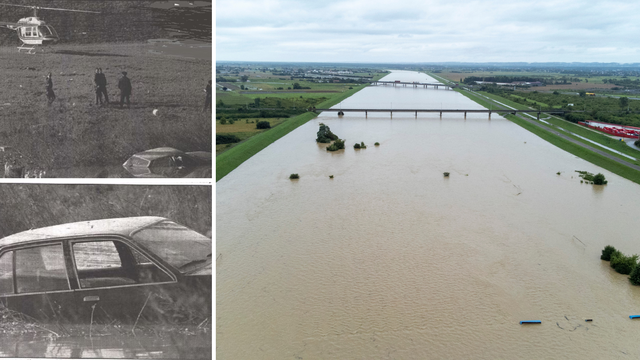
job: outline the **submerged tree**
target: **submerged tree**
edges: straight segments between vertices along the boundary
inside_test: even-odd
[[[319,131],[317,133],[317,137],[316,141],[320,143],[329,143],[334,140],[338,140],[338,136],[334,134],[331,132],[329,127],[322,123],[320,123]]]

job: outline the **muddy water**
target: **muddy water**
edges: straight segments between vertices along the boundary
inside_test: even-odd
[[[381,114],[372,115],[323,113],[250,159],[217,183],[217,334],[216,353],[219,359],[348,359],[401,358],[422,359],[461,358],[485,359],[506,358],[639,358],[640,323],[627,316],[640,313],[640,288],[631,286],[626,276],[617,274],[598,256],[607,243],[626,253],[640,253],[637,218],[640,187],[557,148],[495,114],[490,121],[486,115],[439,115]],[[480,108],[475,103],[452,91],[404,87],[370,87],[342,102],[341,107],[416,108]],[[321,122],[346,141],[347,149],[331,154],[313,140]],[[606,173],[608,186],[582,185],[574,170]],[[423,74],[395,71],[384,80],[435,81]],[[542,325],[519,326],[519,320],[542,320]],[[363,141],[368,149],[354,150],[352,144]],[[290,173],[299,173],[300,180],[288,180]]]

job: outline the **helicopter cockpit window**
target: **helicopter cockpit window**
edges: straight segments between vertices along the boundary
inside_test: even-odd
[[[41,35],[44,36],[48,36],[52,35],[52,33],[49,27],[47,26],[39,26],[38,29]]]

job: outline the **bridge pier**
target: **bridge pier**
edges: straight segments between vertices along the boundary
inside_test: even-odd
[[[489,120],[491,120],[491,111],[489,111]]]
[[[392,120],[392,117],[393,111],[390,111],[391,118]]]
[[[464,115],[464,119],[468,118],[467,117],[467,113],[465,110]]]
[[[417,118],[417,110],[415,113],[415,117]]]
[[[442,119],[442,111],[440,111],[440,119]]]
[[[365,112],[365,116],[367,119],[368,115],[368,113],[366,110]]]

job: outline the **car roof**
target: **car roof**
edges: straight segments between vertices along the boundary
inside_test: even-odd
[[[163,147],[157,148],[147,150],[133,155],[139,157],[149,160],[153,160],[164,157],[169,156],[184,156],[185,154],[184,152],[173,148],[167,147]]]
[[[135,231],[145,227],[167,219],[160,217],[146,216],[135,217],[104,219],[62,224],[29,230],[14,234],[0,239],[0,247],[17,244],[32,242],[40,240],[71,237],[83,235],[117,235],[128,236]]]

